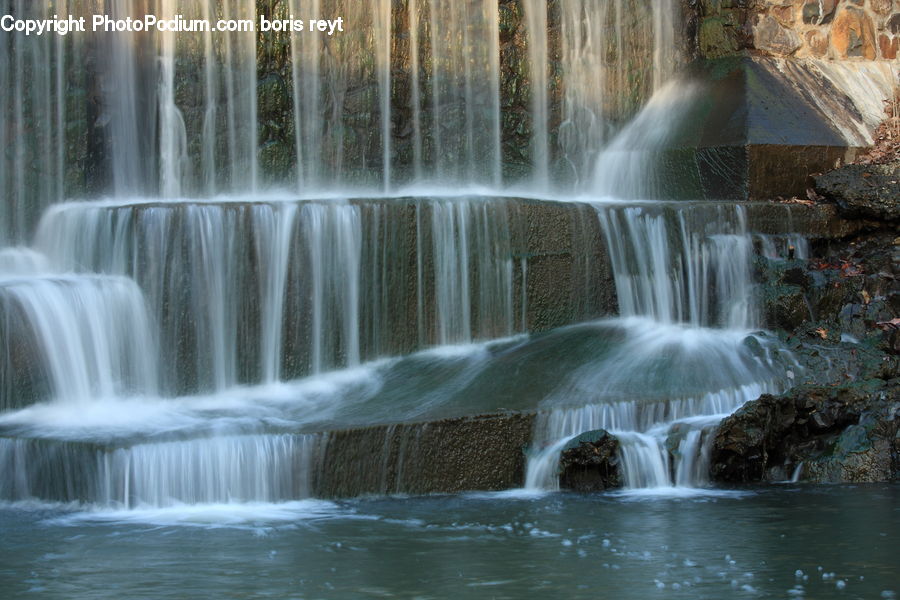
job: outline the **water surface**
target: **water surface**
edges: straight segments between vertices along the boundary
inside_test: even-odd
[[[900,485],[815,487],[789,486],[684,496],[543,494],[516,493],[377,499],[331,502],[312,500],[282,504],[215,505],[113,512],[88,512],[71,507],[8,505],[0,510],[0,596],[7,598],[450,598],[673,598],[696,599],[749,598],[895,598],[900,591]]]

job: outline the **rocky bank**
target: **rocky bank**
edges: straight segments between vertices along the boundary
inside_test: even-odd
[[[761,285],[767,326],[779,333],[798,360],[798,385],[781,396],[765,395],[743,407],[723,422],[716,435],[712,456],[712,478],[721,482],[737,483],[784,480],[793,477],[812,482],[879,482],[900,480],[900,289],[896,271],[900,260],[900,162],[893,160],[898,140],[888,137],[888,145],[881,144],[860,164],[848,165],[814,178],[814,186],[809,195],[814,201],[836,203],[838,218],[854,221],[858,232],[837,240],[812,240],[809,259],[758,259],[757,272]]]
[[[900,284],[896,275],[900,261],[900,136],[892,103],[885,123],[876,133],[877,145],[855,163],[812,178],[807,200],[787,201],[802,204],[834,204],[832,221],[809,239],[809,255],[801,258],[799,248],[789,248],[783,257],[756,257],[755,270],[765,327],[779,336],[797,361],[797,369],[789,374],[797,384],[781,396],[763,395],[724,420],[716,432],[711,451],[710,475],[713,483],[736,484],[795,480],[820,483],[900,481]],[[617,438],[603,431],[580,435],[563,450],[560,466],[560,486],[579,491],[596,491],[621,486]]]

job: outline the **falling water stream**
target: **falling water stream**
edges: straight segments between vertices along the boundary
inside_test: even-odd
[[[28,36],[0,32],[0,305],[0,591],[12,597],[70,598],[461,597],[565,598],[898,597],[894,550],[899,529],[896,487],[808,489],[793,481],[773,490],[710,488],[708,478],[711,435],[720,420],[752,398],[788,387],[799,370],[777,338],[763,331],[750,267],[755,254],[809,256],[803,237],[756,232],[750,208],[720,202],[673,202],[672,182],[658,170],[664,146],[678,135],[686,109],[706,91],[674,76],[684,61],[680,4],[672,0],[405,0],[141,0],[0,0],[0,13],[32,18],[100,13],[120,19],[145,13],[188,19],[322,18],[343,18],[342,33],[157,32]],[[414,497],[410,464],[424,458],[431,473],[442,458],[419,442],[449,420],[490,413],[534,421],[525,489]],[[556,495],[560,452],[579,434],[601,429],[618,437],[625,492]],[[332,452],[349,430],[372,443],[337,460]],[[319,493],[328,477],[350,479],[340,494]]]
[[[753,331],[759,325],[750,271],[752,240],[747,232],[744,208],[735,205],[721,210],[713,221],[705,211],[701,221],[689,211],[666,205],[652,204],[636,207],[597,207],[613,266],[620,311],[630,334],[616,353],[597,364],[586,365],[561,385],[561,390],[543,402],[547,408],[540,416],[537,439],[545,448],[534,451],[529,461],[526,488],[556,488],[559,455],[569,440],[584,432],[603,429],[617,436],[621,445],[621,466],[628,489],[693,488],[706,484],[712,431],[722,418],[763,393],[775,393],[785,384],[791,358]],[[575,399],[596,400],[583,406],[569,407]],[[663,400],[649,397],[648,388]]]
[[[74,503],[108,511],[218,504],[280,503],[308,498],[321,465],[324,431],[500,411],[539,411],[535,451],[529,460],[527,488],[555,489],[559,451],[575,435],[600,428],[619,436],[625,482],[630,489],[689,489],[706,484],[710,433],[720,419],[759,394],[782,389],[790,359],[760,328],[749,269],[754,235],[740,206],[665,203],[666,183],[653,177],[655,153],[679,125],[679,114],[702,90],[669,77],[680,60],[676,2],[560,0],[550,12],[545,2],[523,1],[519,36],[525,47],[517,73],[508,72],[511,17],[493,1],[292,0],[276,4],[279,17],[306,12],[345,19],[349,31],[337,36],[271,35],[271,46],[248,34],[151,32],[35,38],[9,32],[0,61],[0,139],[18,139],[0,159],[1,240],[11,247],[0,251],[0,500]],[[6,0],[5,11],[34,18],[97,11],[120,19],[146,10],[162,17],[255,19],[256,0],[203,1],[149,0],[139,7],[123,0],[34,2]],[[611,271],[620,315],[540,333],[532,282],[560,269],[559,256],[574,257],[571,280],[585,307],[602,294],[599,273]],[[572,237],[564,253],[532,254],[540,244],[529,209],[574,190],[582,202],[555,226]],[[522,139],[528,175],[508,172],[510,130]],[[509,108],[509,89],[527,86],[525,105]],[[506,198],[510,186],[527,187],[530,205]],[[599,317],[601,311],[587,308],[567,321]],[[765,237],[763,251],[781,251]]]

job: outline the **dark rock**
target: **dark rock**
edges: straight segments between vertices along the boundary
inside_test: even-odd
[[[782,396],[763,395],[724,420],[716,435],[713,448],[711,473],[715,480],[732,483],[745,482],[776,481],[800,467],[803,480],[819,482],[880,482],[900,479],[900,465],[893,450],[900,423],[900,392],[896,386],[882,380],[875,380],[857,384],[838,386],[799,386]]]
[[[900,221],[900,163],[886,165],[848,165],[815,178],[816,189],[820,194],[837,203],[841,215],[847,218],[875,219],[882,221]]]
[[[792,261],[762,258],[758,258],[755,265],[758,281],[762,282],[761,293],[765,322],[768,326],[787,331],[794,330],[804,322],[812,318],[805,291],[811,284],[812,279],[807,271],[806,262],[797,260]]]
[[[820,25],[830,23],[833,19],[837,3],[836,0],[825,0],[824,2],[819,0],[815,0],[804,4],[802,12],[803,22],[809,24]]]
[[[765,310],[764,315],[766,323],[775,328],[789,331],[797,328],[812,317],[809,306],[802,289],[796,286],[780,286],[769,289],[765,299]]]
[[[560,487],[581,492],[601,491],[622,486],[622,478],[620,473],[618,456],[619,442],[616,437],[603,430],[597,430],[584,433],[575,438],[563,449],[560,460]]]
[[[896,242],[894,229],[886,227],[879,230],[838,240],[823,241],[813,245],[812,252],[815,257],[808,260],[755,259],[755,273],[766,326],[784,332],[788,338],[802,343],[793,350],[801,363],[815,375],[814,381],[826,383],[873,378],[890,379],[896,368],[896,361],[885,354],[891,354],[895,318],[900,314],[900,287],[896,275],[896,264],[900,264],[900,246]],[[832,366],[823,368],[823,353],[829,355],[824,364]],[[866,221],[868,227],[878,227],[878,223]],[[833,379],[836,373],[845,379]]]

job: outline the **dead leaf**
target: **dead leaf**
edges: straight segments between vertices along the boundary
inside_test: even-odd
[[[824,200],[824,197],[819,194],[812,188],[806,188],[806,194],[810,204],[812,204]]]
[[[846,277],[855,276],[863,274],[862,268],[858,265],[850,262],[846,260],[843,260],[840,266],[841,273],[841,277]]]

